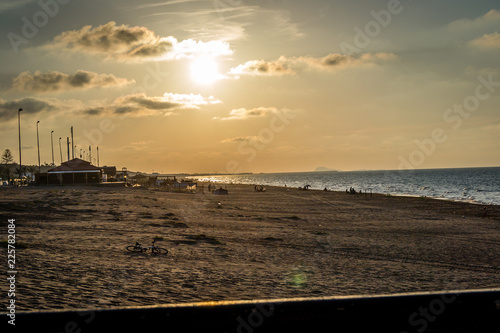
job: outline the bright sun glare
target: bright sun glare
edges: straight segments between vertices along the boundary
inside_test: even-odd
[[[221,75],[218,71],[218,66],[214,59],[209,57],[202,57],[204,58],[199,58],[194,61],[191,65],[191,75],[193,79],[197,82],[201,84],[210,84],[219,79]]]

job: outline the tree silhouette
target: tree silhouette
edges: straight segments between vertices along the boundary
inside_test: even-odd
[[[2,154],[1,159],[2,164],[9,164],[13,162],[14,160],[12,153],[10,150],[11,149],[5,149],[4,153]]]
[[[0,166],[0,175],[3,179],[5,177],[9,182],[10,184],[10,168],[9,163],[10,165],[13,161],[13,157],[11,152],[10,149],[5,149],[4,153],[2,154],[0,162],[5,165]]]

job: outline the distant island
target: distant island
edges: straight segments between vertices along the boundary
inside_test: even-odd
[[[313,171],[316,172],[327,172],[325,171],[333,172],[331,171],[335,172],[338,172],[338,170],[332,169],[325,167],[318,167]]]

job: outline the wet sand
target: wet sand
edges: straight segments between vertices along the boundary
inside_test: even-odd
[[[267,187],[266,192],[255,192],[252,185],[228,185],[229,195],[175,193],[154,189],[76,187],[0,188],[0,227],[2,231],[2,241],[6,241],[7,219],[16,219],[17,262],[16,303],[18,310],[101,308],[218,300],[239,300],[371,294],[467,289],[498,288],[500,279],[500,206],[488,206],[485,216],[484,206],[422,198],[392,197],[381,195],[351,195],[337,192],[305,191],[289,188]],[[139,241],[149,246],[153,238],[157,238],[157,245],[169,249],[168,256],[126,252],[125,247]],[[7,267],[6,249],[2,248],[2,266]],[[7,284],[2,282],[0,293],[7,295]]]

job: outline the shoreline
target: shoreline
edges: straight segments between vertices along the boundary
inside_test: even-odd
[[[500,205],[500,194],[498,181],[500,174],[500,167],[490,168],[427,169],[419,170],[407,170],[408,172],[394,170],[390,171],[342,172],[327,173],[318,172],[302,173],[278,173],[228,176],[220,175],[211,176],[200,175],[193,178],[203,181],[212,181],[216,182],[252,184],[281,186],[285,185],[297,188],[309,184],[313,188],[319,190],[326,188],[330,190],[343,191],[353,186],[356,190],[371,191],[385,195],[410,196],[422,196],[461,202],[463,201],[487,205]]]
[[[377,192],[369,193],[371,192],[363,193],[358,193],[351,195],[375,195],[379,195],[389,197],[393,196],[396,197],[402,197],[417,198],[439,200],[453,202],[462,203],[466,203],[475,205],[490,206],[496,206],[500,207],[500,204],[488,203],[478,202],[480,201],[466,200],[454,199],[441,197],[427,196],[407,194],[381,193]],[[301,190],[298,187],[271,185],[254,184],[240,183],[215,182],[215,183],[225,185],[242,185],[251,186],[260,185],[271,188],[293,189],[299,191]],[[343,194],[342,193],[349,194],[343,191],[330,190],[326,191],[319,189],[314,188],[310,188],[306,191],[332,192]],[[204,184],[208,184],[211,182],[201,182]]]
[[[42,190],[53,189],[93,189],[97,190],[100,189],[104,190],[119,189],[148,190],[163,190],[162,186],[143,186],[134,188],[130,186],[125,186],[124,183],[120,184],[116,183],[98,183],[100,184],[64,185],[51,185],[17,186],[12,187],[8,186],[0,186],[0,190],[11,188]],[[475,205],[477,206],[500,207],[500,204],[487,203],[471,200],[464,200],[441,197],[417,195],[372,192],[351,194],[343,191],[330,190],[326,191],[314,188],[310,188],[305,191],[330,192],[342,194],[365,196],[375,195],[387,197],[392,197],[415,198],[436,200],[441,201],[461,203]],[[200,181],[200,183],[205,186],[211,183],[220,184],[226,186],[251,186],[251,187],[262,184],[256,184],[225,182],[210,182]],[[271,188],[295,190],[305,192],[296,187],[273,185],[261,185],[267,188]],[[173,193],[177,191],[169,191]]]

